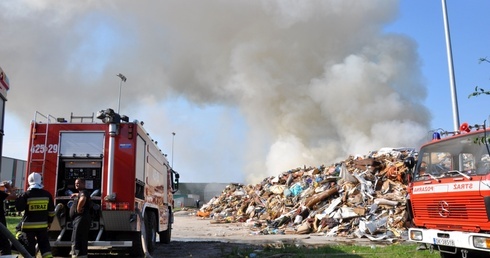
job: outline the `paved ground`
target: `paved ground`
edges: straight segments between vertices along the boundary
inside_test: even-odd
[[[232,254],[237,254],[237,250],[246,250],[247,254],[242,251],[239,255],[231,257],[251,257],[254,253],[258,254],[265,245],[279,247],[285,244],[293,244],[299,246],[318,246],[335,243],[350,243],[371,245],[374,243],[369,240],[364,238],[360,239],[334,238],[316,234],[304,235],[262,235],[258,234],[252,230],[244,223],[214,223],[215,220],[199,218],[191,211],[183,211],[175,213],[175,221],[172,232],[172,242],[167,245],[159,244],[152,257],[213,257],[223,257]]]
[[[340,243],[362,245],[385,244],[381,242],[373,242],[366,238],[360,238],[352,239],[341,237],[327,237],[319,234],[299,235],[288,234],[286,235],[263,235],[256,232],[244,223],[215,223],[214,220],[201,218],[196,216],[194,211],[181,211],[175,213],[175,220],[172,231],[172,240],[170,244],[162,244],[158,243],[156,248],[152,255],[153,258],[172,257],[170,258],[189,257],[197,258],[220,257],[252,257],[257,253],[260,257],[260,252],[265,246],[280,247],[284,245],[290,244],[307,247],[328,245]],[[109,253],[96,253],[92,252],[88,257],[109,257],[122,256],[121,254]],[[291,257],[286,254],[280,257]]]

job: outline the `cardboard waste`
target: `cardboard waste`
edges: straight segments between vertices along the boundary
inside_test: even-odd
[[[406,205],[408,168],[404,166],[404,159],[409,156],[416,156],[414,148],[384,148],[364,156],[350,156],[346,160],[327,166],[296,168],[265,179],[260,183],[253,185],[231,184],[226,187],[219,196],[215,196],[197,212],[197,216],[211,218],[214,223],[224,223],[239,222],[246,223],[255,234],[307,234],[316,233],[328,236],[358,238],[366,237],[372,240],[387,240],[392,241],[403,238],[407,233],[406,225],[408,213]]]

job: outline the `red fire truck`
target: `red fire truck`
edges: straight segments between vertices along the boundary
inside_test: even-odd
[[[432,141],[422,146],[418,154],[417,163],[408,161],[405,163],[414,165],[413,177],[409,186],[409,202],[413,227],[409,229],[409,240],[424,244],[431,250],[439,251],[441,257],[490,257],[490,150],[489,146],[490,130],[485,124],[471,126],[464,122],[457,132],[434,132]]]
[[[89,116],[71,116],[70,121],[37,112],[31,124],[31,136],[27,163],[26,176],[32,172],[42,173],[44,189],[50,191],[54,198],[56,207],[56,215],[49,231],[54,255],[65,255],[70,251],[72,226],[69,216],[69,208],[73,202],[70,196],[75,190],[74,183],[77,178],[84,178],[94,204],[92,210],[92,221],[90,229],[89,248],[98,247],[102,250],[112,250],[127,251],[133,256],[140,256],[154,250],[158,235],[161,243],[169,243],[171,238],[171,225],[173,221],[173,193],[177,192],[179,175],[171,167],[166,157],[143,127],[143,122],[129,122],[128,117],[119,115],[111,109],[105,109]]]

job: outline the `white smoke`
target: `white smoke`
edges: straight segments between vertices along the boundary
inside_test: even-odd
[[[150,111],[177,97],[189,101],[198,107],[221,106],[237,111],[224,112],[221,124],[233,123],[234,118],[229,115],[243,115],[247,130],[243,146],[233,145],[229,125],[210,127],[219,137],[193,130],[193,125],[182,125],[181,132],[217,140],[205,149],[200,149],[195,137],[189,137],[185,158],[181,157],[179,162],[196,163],[195,167],[203,168],[203,164],[226,162],[226,152],[238,153],[245,165],[225,171],[223,166],[205,173],[212,175],[241,172],[249,182],[299,166],[329,163],[355,153],[363,153],[386,146],[415,146],[426,134],[430,116],[422,103],[427,94],[422,81],[416,43],[405,36],[383,33],[383,27],[396,19],[398,1],[359,1],[355,0],[305,1],[226,1],[222,0],[194,1],[104,1],[62,2],[46,0],[42,1],[2,1],[1,5],[0,22],[6,26],[0,26],[0,64],[10,77],[13,90],[9,94],[8,110],[28,121],[34,110],[74,110],[82,114],[110,106],[116,107],[114,95],[117,91],[113,74],[123,71],[129,79],[123,91],[132,98],[123,100],[121,109],[130,111],[130,116],[158,116],[158,111]],[[167,112],[160,110],[163,128],[173,121]]]

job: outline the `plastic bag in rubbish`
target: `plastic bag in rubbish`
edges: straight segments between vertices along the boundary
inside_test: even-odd
[[[300,183],[297,183],[292,186],[291,186],[290,190],[293,196],[297,196],[301,193],[303,189]]]

